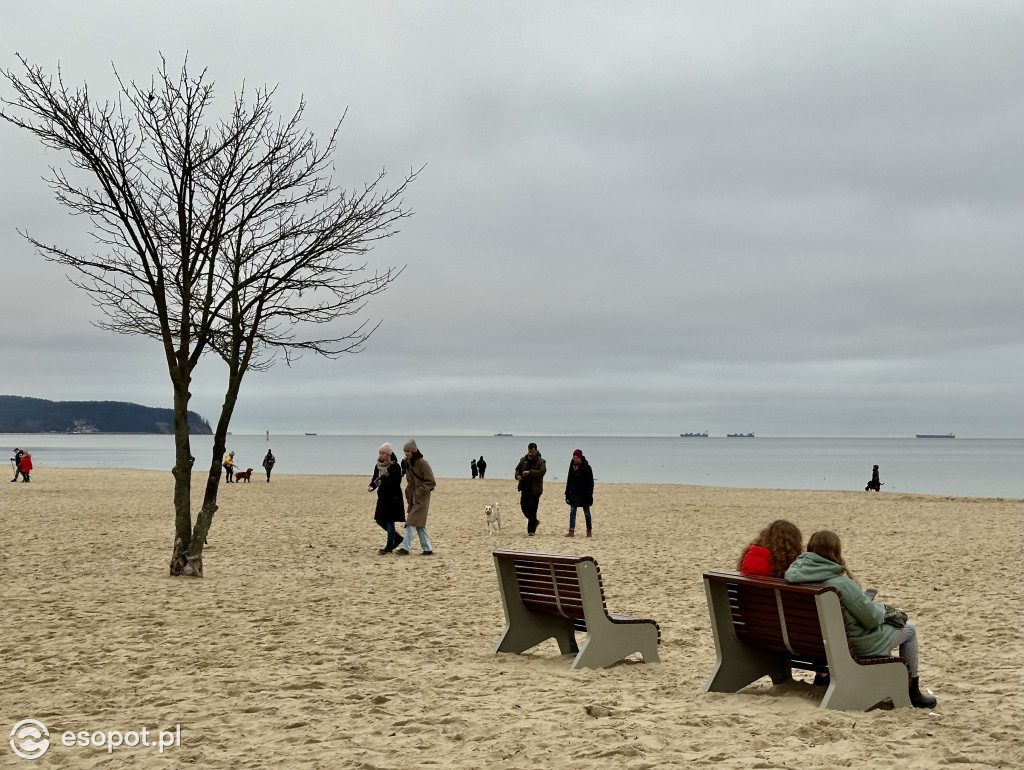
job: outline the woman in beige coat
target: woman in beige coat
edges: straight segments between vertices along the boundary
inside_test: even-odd
[[[407,505],[405,536],[401,547],[393,552],[398,555],[409,555],[414,534],[418,534],[423,556],[434,555],[426,527],[431,494],[436,485],[436,481],[430,466],[418,449],[415,440],[409,440],[404,446],[404,453],[406,460],[406,484],[405,493]]]

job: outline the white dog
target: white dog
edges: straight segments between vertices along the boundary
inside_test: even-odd
[[[501,526],[501,522],[500,515],[497,504],[485,506],[485,514],[488,534],[492,534],[495,532],[500,532]]]

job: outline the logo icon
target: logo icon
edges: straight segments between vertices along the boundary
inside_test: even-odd
[[[48,731],[44,724],[34,719],[24,719],[13,726],[11,733],[11,747],[15,754],[24,759],[33,760],[43,756],[48,749],[50,744]]]

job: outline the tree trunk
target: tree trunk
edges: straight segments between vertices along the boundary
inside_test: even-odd
[[[212,524],[213,517],[218,508],[217,499],[221,477],[222,459],[226,451],[226,440],[227,432],[240,389],[243,374],[239,373],[230,377],[220,417],[215,431],[210,470],[205,489],[203,504],[190,535],[190,544],[183,549],[185,559],[182,574],[203,577],[203,549]]]
[[[170,567],[170,576],[196,574],[189,570],[190,564],[187,555],[192,536],[191,511],[191,474],[195,459],[191,454],[188,418],[188,406],[191,395],[188,391],[188,382],[176,376],[173,380],[174,388],[174,411],[175,465],[172,471],[174,478],[175,538]]]

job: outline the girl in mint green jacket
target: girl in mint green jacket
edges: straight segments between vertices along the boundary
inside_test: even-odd
[[[796,583],[819,583],[835,587],[841,597],[844,609],[844,618],[852,649],[860,657],[874,657],[887,656],[894,647],[899,647],[900,656],[907,660],[910,674],[909,692],[912,705],[921,708],[933,708],[938,700],[920,692],[918,674],[918,646],[915,627],[909,620],[902,629],[885,623],[885,605],[871,601],[851,577],[841,553],[841,540],[835,532],[820,531],[813,534],[808,542],[807,551],[798,556],[785,573],[785,580]]]

